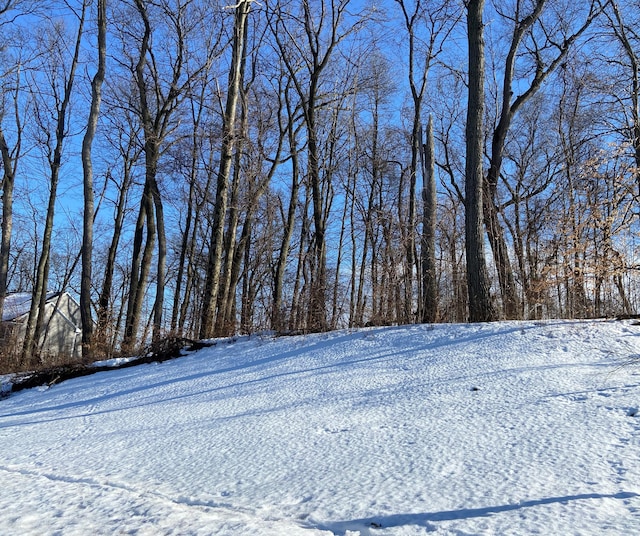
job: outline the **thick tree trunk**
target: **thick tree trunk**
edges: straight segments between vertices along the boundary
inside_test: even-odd
[[[232,273],[237,243],[237,235],[240,215],[239,208],[240,158],[241,143],[237,142],[231,189],[230,204],[224,243],[223,262],[221,267],[220,282],[215,330],[217,336],[227,336],[232,334],[235,328],[235,324],[230,317],[232,307],[230,302],[235,302],[235,289],[232,289]],[[226,315],[229,310],[229,316]]]
[[[496,317],[490,294],[490,284],[485,257],[483,222],[483,128],[485,67],[484,48],[484,26],[483,22],[484,0],[469,0],[467,7],[467,21],[469,56],[468,104],[466,130],[465,200],[465,236],[469,309],[469,319],[473,322],[493,321]]]
[[[402,317],[398,319],[398,322],[405,323],[412,323],[416,321],[413,315],[413,274],[416,263],[415,253],[416,249],[415,233],[416,231],[416,191],[419,149],[420,113],[420,106],[416,103],[413,134],[412,135],[412,154],[410,171],[409,176],[409,193],[407,221],[405,224],[406,229],[405,238],[405,268],[403,276],[404,297],[404,301],[402,309]]]
[[[314,229],[313,244],[313,265],[310,294],[308,329],[315,331],[325,331],[327,327],[326,295],[327,285],[326,259],[325,220],[324,200],[322,191],[319,162],[319,157],[315,119],[315,99],[310,99],[308,117],[308,148],[309,178],[311,185]]]

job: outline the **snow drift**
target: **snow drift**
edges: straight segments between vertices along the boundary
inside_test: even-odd
[[[379,328],[286,338],[252,337],[217,345],[174,361],[100,373],[50,387],[20,392],[0,402],[0,533],[30,535],[334,535],[526,535],[640,535],[640,367],[633,362],[640,356],[640,328],[629,321],[558,321]]]

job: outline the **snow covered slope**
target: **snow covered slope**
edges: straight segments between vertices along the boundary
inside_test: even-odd
[[[17,394],[0,402],[0,535],[264,535],[268,536],[357,535],[640,535],[640,401],[640,365],[620,366],[640,353],[640,327],[629,322],[559,321],[385,328],[275,339],[262,337],[221,344],[174,361],[99,374]]]

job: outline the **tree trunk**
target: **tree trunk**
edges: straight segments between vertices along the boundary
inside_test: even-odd
[[[181,238],[181,242],[176,279],[176,284],[170,326],[170,330],[182,337],[184,326],[180,315],[183,287],[183,282],[186,268],[186,278],[190,278],[190,274],[192,234],[196,234],[199,220],[199,208],[196,198],[196,190],[198,174],[198,163],[201,132],[200,127],[204,105],[204,95],[208,84],[203,83],[197,102],[192,102],[191,108],[192,112],[193,128],[191,136],[191,147],[189,177],[189,190],[186,211],[185,228]],[[185,300],[191,283],[185,280]]]
[[[7,289],[8,274],[9,266],[9,256],[11,248],[11,241],[13,222],[13,194],[15,179],[16,159],[12,158],[2,129],[0,127],[0,151],[3,163],[2,196],[2,218],[0,252],[0,319],[2,316]]]
[[[0,247],[0,320],[3,316],[4,304],[7,292],[9,265],[13,224],[13,196],[17,164],[21,153],[23,128],[21,122],[19,112],[20,70],[18,70],[16,88],[14,95],[13,104],[15,117],[17,137],[13,155],[8,145],[0,122],[0,154],[3,166],[3,178],[1,182],[2,192],[2,217]]]
[[[468,103],[466,129],[465,201],[465,221],[467,276],[469,308],[469,320],[473,322],[493,321],[496,317],[490,294],[490,284],[485,257],[483,222],[483,138],[484,94],[485,73],[483,13],[484,9],[484,0],[469,0],[467,7],[467,20],[469,59]]]
[[[162,334],[162,330],[164,303],[164,295],[166,280],[166,267],[167,247],[164,217],[164,212],[163,203],[156,179],[154,167],[154,175],[151,181],[151,189],[156,217],[156,228],[158,240],[157,266],[156,275],[156,293],[153,310],[153,320],[152,341],[157,342],[160,338]]]
[[[316,113],[315,95],[309,99],[309,109],[307,114],[308,140],[308,150],[309,180],[311,185],[313,218],[314,225],[313,248],[313,269],[311,275],[311,281],[308,328],[314,331],[323,331],[327,330],[326,294],[327,286],[324,205],[321,182],[315,115]]]
[[[239,205],[240,161],[241,141],[237,143],[233,173],[233,178],[231,182],[230,203],[227,221],[227,228],[225,233],[223,262],[221,266],[220,283],[215,330],[217,336],[228,336],[232,334],[235,328],[230,318],[231,302],[235,302],[235,289],[232,289],[232,274],[237,242],[237,235],[240,215]],[[229,309],[229,317],[226,316]]]
[[[342,222],[338,240],[337,253],[337,257],[332,296],[332,305],[331,320],[329,325],[332,330],[337,329],[338,323],[341,315],[342,309],[338,304],[340,285],[340,277],[346,229],[346,225],[349,202],[349,195],[345,193],[342,217]]]
[[[128,302],[123,343],[123,348],[127,351],[132,350],[135,345],[141,314],[147,279],[150,269],[155,240],[155,223],[152,196],[149,190],[150,186],[146,181],[134,233],[133,251],[131,264],[130,281]],[[147,234],[145,243],[143,248],[145,229]]]
[[[304,203],[302,211],[302,217],[301,228],[297,259],[297,265],[292,298],[291,312],[289,322],[290,329],[295,330],[308,327],[302,323],[301,318],[306,311],[303,311],[301,304],[304,297],[305,285],[302,281],[305,276],[306,270],[305,266],[307,262],[305,249],[309,240],[310,225],[311,225],[308,215],[310,200],[308,185],[305,185],[305,192]]]
[[[483,216],[488,239],[496,268],[502,299],[504,317],[509,320],[522,318],[522,312],[516,289],[516,284],[508,251],[508,247],[503,228],[499,220],[498,209],[494,201],[497,197],[494,184],[485,183],[484,208]]]
[[[78,63],[87,5],[83,3],[76,40],[74,52],[68,76],[65,81],[64,94],[57,110],[55,141],[52,157],[49,163],[51,173],[49,198],[40,257],[38,263],[30,310],[28,316],[23,345],[22,358],[23,362],[32,359],[38,345],[44,324],[47,283],[49,272],[49,258],[53,228],[56,196],[62,159],[63,143],[67,134],[66,120],[72,92],[76,69]]]
[[[436,233],[437,201],[435,175],[435,161],[432,117],[429,117],[426,138],[426,143],[422,146],[423,188],[422,192],[423,208],[423,232],[421,244],[422,284],[422,316],[421,321],[425,323],[432,323],[436,321],[438,313],[437,288],[436,259],[435,251],[436,247]]]
[[[106,54],[106,0],[98,0],[98,69],[92,81],[92,96],[87,128],[82,145],[83,183],[84,203],[83,224],[82,267],[80,297],[80,309],[82,328],[82,342],[83,358],[87,358],[92,352],[93,321],[91,311],[91,293],[92,271],[94,203],[93,172],[91,150],[96,131],[101,101],[101,89],[105,76]]]
[[[291,160],[291,174],[292,178],[291,187],[291,191],[284,230],[280,246],[276,267],[274,281],[272,319],[272,328],[277,331],[284,330],[283,292],[285,271],[290,248],[291,241],[295,228],[296,207],[298,202],[298,195],[300,186],[298,152],[297,143],[293,126],[294,117],[287,98],[287,105],[289,120],[288,136]]]
[[[97,330],[98,344],[103,344],[108,348],[112,348],[113,336],[117,331],[116,326],[111,324],[113,321],[111,309],[111,296],[114,276],[116,265],[116,257],[119,245],[123,227],[126,208],[127,193],[132,181],[131,170],[132,160],[125,156],[124,169],[124,174],[122,183],[119,187],[118,198],[116,204],[116,208],[112,238],[108,249],[103,281],[101,290],[98,299],[98,306],[97,317],[98,323]],[[112,337],[107,336],[110,329],[112,330]]]
[[[213,217],[213,226],[208,259],[204,299],[201,317],[200,338],[209,338],[215,335],[215,320],[220,281],[220,272],[222,261],[225,221],[227,209],[229,181],[235,143],[235,129],[237,104],[242,83],[242,67],[245,50],[245,35],[248,15],[250,8],[250,0],[240,0],[235,9],[233,47],[223,125],[223,135],[219,169],[217,180],[216,198]]]

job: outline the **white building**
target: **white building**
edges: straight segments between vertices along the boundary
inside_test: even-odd
[[[82,330],[79,304],[67,293],[48,293],[45,308],[45,323],[42,337],[39,342],[40,354],[43,358],[52,357],[62,357],[71,360],[80,360],[82,355]],[[27,321],[31,304],[32,293],[14,293],[6,296],[0,328],[0,344],[5,348],[9,345],[13,346],[16,352],[20,351],[25,334]]]

